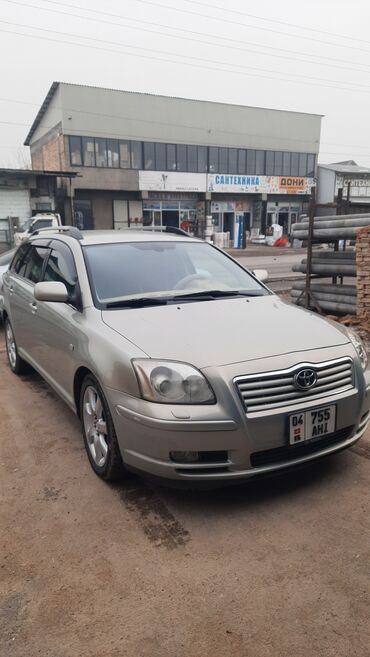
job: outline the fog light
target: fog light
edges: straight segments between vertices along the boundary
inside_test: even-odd
[[[193,463],[198,461],[199,459],[199,453],[195,451],[173,451],[171,452],[170,453],[170,457],[172,461],[175,461],[179,463]]]

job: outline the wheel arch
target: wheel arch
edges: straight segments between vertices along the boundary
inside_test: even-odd
[[[77,415],[80,419],[80,396],[83,382],[87,375],[91,375],[95,377],[94,373],[88,368],[84,366],[80,366],[75,373],[73,384],[73,391],[74,401]]]

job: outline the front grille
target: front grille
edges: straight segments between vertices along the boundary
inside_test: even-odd
[[[250,458],[252,467],[263,466],[296,459],[309,455],[341,442],[349,438],[354,430],[354,426],[343,429],[317,440],[311,441],[297,445],[288,445],[267,450],[252,453]]]
[[[340,393],[353,388],[353,363],[349,357],[346,357],[318,364],[302,363],[289,369],[259,374],[255,374],[236,377],[234,382],[242,399],[246,412],[251,413],[281,407],[286,405],[302,403],[307,399],[313,400],[322,398],[329,395]],[[312,388],[306,391],[298,390],[294,384],[294,376],[302,369],[313,369],[317,375],[317,382]]]

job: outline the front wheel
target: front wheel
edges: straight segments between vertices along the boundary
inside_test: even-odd
[[[113,423],[109,408],[103,392],[98,382],[93,375],[87,375],[82,386],[80,398],[80,413],[83,435],[85,446],[90,463],[94,471],[103,479],[107,481],[114,480],[123,476],[125,472]]]
[[[10,368],[12,372],[18,375],[25,373],[27,371],[28,367],[27,363],[19,356],[14,334],[12,327],[8,318],[5,318],[5,335],[6,349],[8,361]]]

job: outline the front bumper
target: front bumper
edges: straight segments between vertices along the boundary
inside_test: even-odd
[[[284,469],[298,466],[352,446],[365,432],[370,422],[370,369],[363,374],[361,370],[356,369],[356,387],[343,393],[326,396],[324,400],[305,401],[298,405],[292,405],[247,416],[230,382],[229,373],[217,370],[220,378],[210,377],[218,401],[217,405],[188,407],[155,404],[123,394],[111,389],[106,391],[111,408],[123,460],[127,467],[163,479],[182,481],[237,481],[270,474]],[[318,408],[336,403],[337,411],[336,433],[315,442],[288,447],[288,416],[298,411]],[[176,463],[171,460],[170,453],[175,451],[192,451],[225,454],[224,460],[194,463]]]

